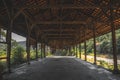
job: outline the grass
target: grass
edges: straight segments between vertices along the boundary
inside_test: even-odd
[[[97,62],[96,63],[98,66],[101,66],[109,70],[113,70],[114,69],[114,66],[113,66],[114,65],[109,63],[109,62],[103,60],[97,60]],[[108,58],[108,59],[112,59],[112,55],[108,55],[108,54],[99,54],[99,55],[97,54],[97,57],[101,57],[101,58]],[[87,57],[87,61],[91,63],[94,63],[94,58],[89,58],[89,57]],[[85,60],[85,56],[84,53],[82,52],[81,58],[82,60]],[[89,54],[89,56],[94,56],[94,54],[93,53]],[[120,64],[118,64],[118,69],[120,70]],[[78,58],[80,58],[80,55],[78,54]],[[120,57],[120,56],[119,56]],[[119,58],[120,59],[120,58]]]

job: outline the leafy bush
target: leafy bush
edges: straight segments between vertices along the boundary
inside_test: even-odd
[[[61,56],[66,56],[67,54],[66,50],[64,49],[65,50],[61,51]]]
[[[13,64],[20,64],[24,62],[25,61],[24,58],[24,54],[25,50],[20,46],[17,46],[17,47],[13,49],[12,54]]]
[[[99,65],[104,67],[105,68],[112,70],[113,70],[113,65],[111,65],[107,62],[103,60],[98,60],[98,61],[100,64]]]
[[[51,52],[49,52],[48,51],[47,56],[52,56]]]
[[[36,58],[36,54],[35,50],[31,50],[30,53],[30,59],[33,60]]]
[[[4,69],[3,65],[0,63],[0,80],[2,79],[2,73]]]
[[[1,62],[0,64],[0,74],[3,72],[4,68],[3,64]]]

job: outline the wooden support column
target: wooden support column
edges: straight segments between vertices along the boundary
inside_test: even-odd
[[[36,60],[38,60],[38,44],[37,46],[38,41],[36,39]]]
[[[27,63],[29,66],[30,62],[30,40],[31,28],[32,26],[29,25],[29,21],[27,19],[25,15],[25,20],[27,28],[27,32],[26,41],[26,47],[27,59]]]
[[[69,52],[70,56],[72,55],[71,52],[71,45],[69,48],[69,49],[70,54]]]
[[[71,47],[68,48],[69,56],[71,52]]]
[[[78,49],[76,44],[76,59],[78,56],[78,52],[77,54]]]
[[[75,52],[75,57],[77,57],[76,52],[76,45],[74,46]]]
[[[9,74],[11,71],[11,62],[10,64],[11,60],[11,36],[13,24],[13,10],[11,2],[8,0],[9,1],[5,0],[2,0],[3,3],[6,9],[8,16],[7,15],[6,18],[8,17],[9,21],[8,19],[8,25],[9,23],[7,30],[6,43],[7,41],[7,66]],[[9,4],[8,5],[8,3],[9,3]]]
[[[41,58],[43,58],[43,43],[41,43]]]
[[[87,61],[87,57],[86,50],[86,34],[84,30],[84,41],[85,39],[84,44],[84,51],[85,57],[85,61]]]
[[[79,44],[79,51],[80,55],[79,53],[81,59],[81,44]]]
[[[87,57],[86,50],[86,41],[84,41],[84,51],[85,57],[85,61],[87,61]]]
[[[74,47],[75,55],[75,57],[77,57],[76,52],[76,44]]]
[[[36,49],[36,60],[38,60],[38,41],[39,33],[36,28],[36,45],[35,43]],[[32,25],[32,27],[33,27],[33,26]]]
[[[12,34],[11,30],[12,32],[13,21],[11,21],[10,24],[10,26],[8,27],[6,40],[7,42],[7,64],[9,74],[11,71],[11,62],[10,64],[11,60],[11,32]]]
[[[30,64],[30,34],[28,30],[28,32],[26,42],[26,46],[27,58],[27,64]]]
[[[73,46],[74,56],[76,56],[75,51],[75,46]]]
[[[72,46],[70,46],[70,55],[72,55]]]
[[[79,43],[77,46],[77,51],[79,54]],[[78,56],[77,56],[78,58],[80,57]]]
[[[69,54],[69,48],[67,48],[67,54]]]
[[[44,58],[46,58],[46,50],[45,52],[46,47],[44,43],[43,46],[44,44],[43,49]]]
[[[94,64],[96,64],[96,29],[94,25],[93,28],[93,36],[94,48]]]
[[[117,59],[117,54],[116,49],[117,51],[116,46],[116,40],[115,27],[113,20],[114,21],[113,17],[114,18],[112,4],[112,0],[110,0],[111,4],[110,5],[110,20],[111,22],[110,21],[111,25],[112,39],[112,43],[113,47],[112,45],[113,49],[113,56],[114,68],[114,72],[117,73],[118,72]]]

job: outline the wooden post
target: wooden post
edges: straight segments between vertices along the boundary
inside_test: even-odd
[[[42,53],[43,55],[43,50],[42,46],[43,48],[43,43],[41,43],[41,57],[42,59],[43,57]]]
[[[13,21],[11,21],[10,25],[7,31],[7,39],[6,37],[7,45],[7,64],[9,74],[11,71],[11,62],[10,64],[11,60],[10,57],[11,59],[11,34],[13,23]]]
[[[93,28],[93,35],[94,47],[94,64],[96,64],[96,29],[94,25]]]
[[[27,58],[27,63],[30,64],[30,34],[28,30],[27,39],[26,38],[27,42],[26,40],[26,46]]]
[[[77,59],[78,55],[77,51],[78,49],[76,44],[76,57]]]
[[[71,52],[71,47],[68,48],[69,56]]]
[[[44,44],[43,50],[44,58],[46,58],[46,54],[45,47],[46,47],[44,43],[43,46]]]
[[[79,43],[77,46],[77,51],[79,54]],[[79,58],[78,54],[77,57]]]
[[[38,60],[38,50],[37,39],[36,42],[36,60]]]
[[[85,61],[87,61],[87,57],[86,50],[86,41],[84,41],[84,47],[85,53],[84,51],[85,57]]]
[[[75,57],[75,47],[73,45],[73,51]]]
[[[79,49],[80,55],[79,53],[81,59],[81,44],[79,44]]]
[[[74,50],[75,56],[76,58],[76,46],[74,46]]]
[[[75,57],[77,57],[76,52],[76,44],[75,47]]]
[[[111,4],[110,5],[110,21],[111,25],[112,39],[112,43],[113,47],[112,45],[113,49],[113,56],[114,68],[114,72],[117,73],[118,72],[117,59],[117,54],[116,49],[117,51],[116,46],[116,39],[115,30],[115,26],[113,20],[114,22],[113,17],[114,17],[113,12],[112,4],[112,0],[110,0]]]
[[[85,39],[84,44],[84,51],[85,57],[85,61],[87,61],[87,57],[86,50],[86,34],[84,30],[84,41]]]
[[[1,38],[2,35],[1,34],[1,29],[2,29],[0,24],[0,40]],[[2,41],[0,41],[0,42],[1,42]]]
[[[72,56],[72,49],[71,45],[69,49],[70,53],[70,56]]]

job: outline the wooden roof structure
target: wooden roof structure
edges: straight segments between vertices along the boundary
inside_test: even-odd
[[[85,41],[86,40],[93,38],[94,34],[93,33],[95,29],[95,35],[98,36],[102,35],[111,31],[111,23],[113,23],[115,27],[115,29],[118,29],[120,26],[120,0],[0,0],[0,25],[5,29],[9,29],[10,23],[12,23],[12,31],[26,37],[30,32],[31,43],[33,43],[37,41],[41,43],[44,43],[50,46],[51,47],[62,48],[66,46],[74,45]],[[112,14],[111,12],[112,10]]]

